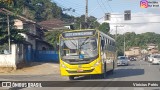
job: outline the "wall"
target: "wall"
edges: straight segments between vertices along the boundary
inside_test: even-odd
[[[138,56],[139,54],[140,56],[140,50],[138,49],[134,49],[136,50],[133,50],[134,55]]]
[[[11,46],[11,50],[12,48],[11,54],[6,54],[8,55],[2,54],[0,54],[0,67],[14,67],[12,68],[16,69],[16,61],[15,63],[16,57],[16,45],[14,44],[12,45]]]
[[[17,64],[25,60],[25,49],[23,44],[17,44],[16,47],[17,45],[16,50],[16,64]]]
[[[131,51],[125,51],[125,55],[128,56],[132,56],[133,54],[133,52]]]
[[[35,51],[36,47],[36,41],[34,37],[33,39],[33,37],[28,35],[26,41],[32,44],[32,49],[34,49]]]
[[[125,51],[125,55],[130,56],[139,56],[141,54],[139,49],[135,49],[130,51]]]
[[[24,64],[27,64],[25,63],[25,59],[26,55],[25,57],[26,53],[25,53],[26,51],[25,47],[26,48],[24,44],[12,44],[11,47],[11,54],[0,54],[0,68],[11,68],[16,69],[20,67],[24,67]]]
[[[33,37],[28,35],[24,33],[20,33],[26,40],[28,42],[32,44],[32,47],[35,51],[36,47],[36,41],[34,37],[33,39]]]
[[[49,46],[44,43],[38,41],[36,42],[37,44],[36,48],[37,46],[36,50],[43,50],[43,46],[46,50],[51,50]]]
[[[15,19],[14,21],[14,25],[15,25],[17,29],[23,29],[23,22],[21,20]]]

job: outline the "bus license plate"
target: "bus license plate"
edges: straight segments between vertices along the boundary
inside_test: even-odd
[[[83,72],[83,69],[78,69],[77,72]]]

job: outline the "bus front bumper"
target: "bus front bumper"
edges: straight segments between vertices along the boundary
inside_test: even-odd
[[[69,68],[61,67],[61,75],[64,76],[73,76],[71,75],[78,76],[88,75],[95,74],[102,74],[102,66],[103,65],[99,64],[98,65],[94,67],[95,66],[91,67],[83,67],[83,64],[82,67],[78,68],[73,68],[75,69],[72,68]],[[78,65],[76,66],[78,67]]]

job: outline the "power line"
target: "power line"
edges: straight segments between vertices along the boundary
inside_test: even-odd
[[[84,6],[81,5],[77,3],[72,2],[71,2],[69,0],[59,0],[62,1],[64,4],[64,1],[67,1],[65,2],[69,4],[66,5],[70,4],[71,6],[71,3],[73,4],[72,5],[78,6],[84,9]]]
[[[132,18],[145,17],[152,17],[156,16],[159,17],[160,15],[148,15],[150,16],[145,15],[143,16],[131,16]],[[123,17],[110,17],[113,18],[125,18]]]
[[[112,24],[159,24],[160,22],[141,22],[139,23],[109,23]]]
[[[59,6],[63,8],[71,8],[71,9],[75,9],[75,11],[83,11],[84,10],[84,8],[83,9],[78,7],[74,7],[75,8],[67,7],[66,5],[69,5],[64,3],[63,4],[60,4],[60,3],[54,0],[55,3],[58,4]],[[72,6],[71,4],[70,6]],[[65,5],[64,4],[65,4]]]
[[[107,12],[108,12],[108,10],[102,0],[101,1],[102,5],[104,6]]]
[[[81,14],[77,13],[76,11],[75,12],[70,11],[70,13],[73,13],[77,17],[80,15],[81,16]],[[54,2],[55,2],[60,5],[62,8],[68,8],[65,6],[57,2],[57,1],[54,0]],[[67,12],[69,12],[68,10]],[[67,14],[69,14],[67,13]]]
[[[111,10],[112,13],[113,11],[108,1],[109,0],[106,0],[106,1],[108,5]]]
[[[100,5],[98,5],[87,15],[89,15],[95,11],[98,7]]]
[[[105,12],[100,4],[98,0],[97,1],[97,2],[99,5],[101,9],[104,13],[105,15]]]
[[[59,0],[63,2],[63,5],[64,4],[68,6],[73,6],[73,5],[77,7],[73,7],[76,9],[83,10],[86,8],[83,6],[81,7],[80,5],[72,4],[68,2],[64,2],[65,1],[67,0]],[[72,1],[72,3],[73,3],[73,2]]]

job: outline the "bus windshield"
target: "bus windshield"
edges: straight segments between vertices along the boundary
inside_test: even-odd
[[[79,38],[73,39],[61,40],[60,47],[62,48],[60,49],[62,60],[69,60],[67,59],[72,60],[81,60],[79,59],[83,60],[87,60],[86,59],[88,60],[89,58],[93,58],[97,56],[98,55],[98,51],[97,44],[98,46],[97,38],[92,38],[94,37],[90,38],[89,37],[85,38]]]

